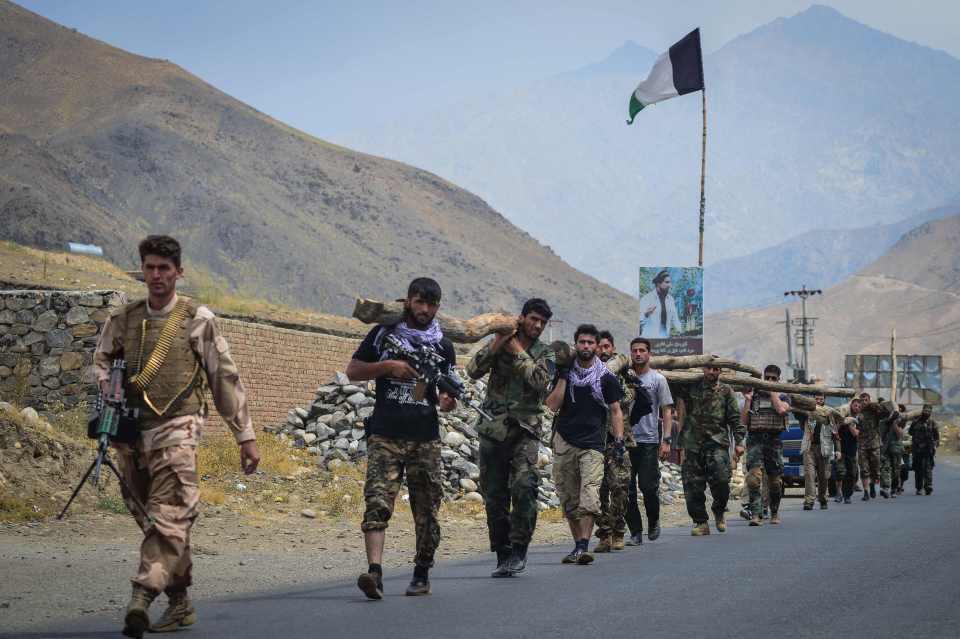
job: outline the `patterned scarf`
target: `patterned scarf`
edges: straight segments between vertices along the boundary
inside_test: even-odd
[[[595,357],[593,365],[588,368],[582,368],[577,358],[567,377],[571,401],[575,402],[574,391],[573,393],[574,386],[589,386],[591,390],[592,395],[602,406],[607,405],[602,392],[601,380],[608,371],[606,365],[601,361],[599,357]]]
[[[409,327],[405,321],[401,321],[393,330],[393,335],[399,339],[406,347],[412,350],[424,344],[431,345],[436,345],[442,340],[443,334],[436,320],[434,318],[425,330],[421,330]]]

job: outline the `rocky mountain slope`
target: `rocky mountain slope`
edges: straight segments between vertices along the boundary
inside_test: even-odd
[[[498,308],[513,310],[529,295],[548,296],[566,328],[586,318],[611,327],[625,337],[632,329],[636,303],[627,296],[575,270],[474,195],[430,173],[400,163],[362,154],[307,136],[235,100],[170,62],[136,56],[64,28],[6,1],[0,0],[0,211],[0,238],[47,247],[78,240],[103,245],[110,258],[126,267],[134,262],[135,241],[148,232],[172,232],[185,240],[187,258],[246,292],[293,305],[349,315],[355,295],[392,299],[402,294],[410,278],[430,273],[444,285],[444,310],[461,316]],[[585,308],[578,300],[589,290],[591,308]]]
[[[905,234],[892,248],[871,264],[808,302],[808,313],[819,318],[816,324],[814,342],[810,350],[812,373],[833,383],[841,383],[845,354],[889,354],[891,329],[896,328],[898,354],[939,354],[943,356],[943,390],[946,402],[955,410],[960,409],[960,241],[960,215],[923,224]],[[753,363],[786,362],[784,327],[776,323],[784,319],[784,305],[757,310],[737,310],[709,315],[705,318],[705,348],[711,352],[733,356]],[[794,317],[798,316],[800,304],[793,304],[790,309]]]
[[[704,271],[705,305],[707,313],[739,308],[758,308],[783,302],[783,291],[805,284],[812,288],[826,288],[838,283],[877,260],[897,242],[904,234],[927,221],[960,214],[960,198],[954,198],[953,204],[928,210],[901,221],[889,224],[873,225],[852,229],[817,229],[792,237],[779,244],[748,255],[719,261],[711,265]],[[777,277],[771,277],[770,273],[777,273]]]
[[[960,101],[960,59],[868,28],[827,7],[815,6],[793,17],[779,19],[733,40],[705,58],[708,122],[706,262],[743,256],[809,231],[889,224],[949,201],[957,192],[955,177],[960,169],[960,128],[955,125],[956,104]],[[352,146],[426,167],[481,195],[575,266],[629,293],[637,291],[637,265],[696,264],[701,127],[699,94],[683,97],[646,109],[630,128],[624,124],[629,94],[653,62],[653,52],[629,42],[604,62],[491,96],[469,96],[454,107],[397,121],[381,130],[361,131],[339,138]]]

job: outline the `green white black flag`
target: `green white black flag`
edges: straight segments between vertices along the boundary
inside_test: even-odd
[[[670,98],[704,89],[702,55],[699,29],[695,29],[657,58],[647,78],[637,86],[630,99],[628,124],[632,124],[635,117],[644,107]]]

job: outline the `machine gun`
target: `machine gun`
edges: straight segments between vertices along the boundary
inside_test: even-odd
[[[465,389],[464,385],[455,372],[444,373],[442,366],[447,362],[442,355],[427,345],[420,345],[411,349],[390,332],[383,337],[384,351],[390,358],[408,362],[418,375],[413,395],[418,402],[427,397],[429,401],[435,401],[435,394],[431,400],[427,395],[427,389],[432,386],[440,393],[444,393],[456,399],[460,399]],[[479,414],[483,420],[493,421],[493,417],[483,409],[479,403],[474,400],[466,400],[467,405]]]
[[[130,490],[119,471],[108,455],[110,441],[119,441],[131,444],[136,436],[135,428],[131,422],[139,416],[138,409],[127,409],[123,382],[126,365],[124,359],[116,359],[112,363],[108,388],[106,393],[101,389],[96,402],[94,415],[88,424],[88,437],[98,440],[97,454],[61,512],[56,519],[61,520],[91,474],[93,486],[98,487],[101,467],[105,465],[117,476],[125,494],[147,521],[152,521],[145,508]]]

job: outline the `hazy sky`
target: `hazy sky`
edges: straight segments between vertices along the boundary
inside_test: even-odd
[[[431,106],[517,85],[597,61],[629,39],[660,52],[694,27],[700,26],[707,52],[775,18],[795,14],[811,5],[805,0],[757,0],[613,1],[607,2],[486,0],[478,2],[396,0],[392,2],[277,0],[166,0],[159,2],[120,0],[21,0],[20,4],[55,21],[134,53],[173,61],[226,92],[279,119],[318,136],[336,139],[341,132],[363,128],[366,123],[389,119],[391,112],[428,113]],[[824,3],[861,22],[905,39],[960,55],[960,2],[953,0],[838,0]]]

